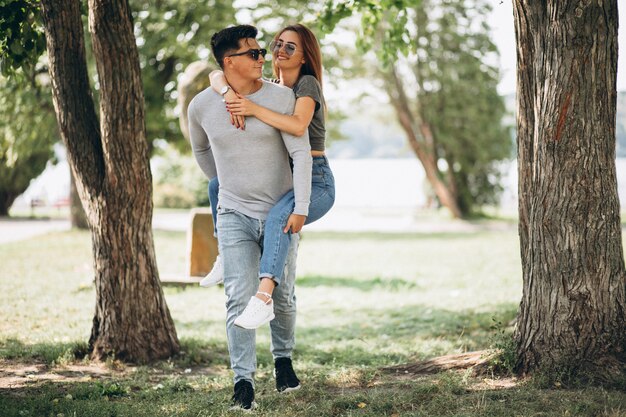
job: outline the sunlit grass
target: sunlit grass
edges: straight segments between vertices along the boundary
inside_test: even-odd
[[[298,303],[297,346],[294,356],[296,369],[304,384],[304,389],[291,395],[280,395],[274,392],[273,362],[269,350],[269,328],[258,330],[257,416],[440,416],[623,415],[626,411],[626,394],[602,389],[544,391],[523,384],[506,390],[474,389],[478,381],[458,373],[398,379],[380,370],[385,367],[442,355],[490,348],[496,333],[492,325],[499,321],[505,329],[514,318],[521,295],[521,270],[517,229],[511,224],[501,230],[476,233],[399,234],[349,233],[304,233],[299,252],[297,289]],[[111,364],[111,369],[121,366],[123,372],[103,378],[86,376],[79,381],[60,383],[41,383],[0,393],[0,415],[163,416],[207,416],[238,415],[226,412],[233,391],[224,326],[225,314],[223,288],[166,287],[164,291],[181,343],[181,354],[169,361],[138,367]],[[0,364],[31,363],[53,364],[52,369],[78,363],[90,363],[84,358],[95,302],[89,233],[75,231],[51,234],[0,246]],[[157,258],[160,274],[185,275],[187,239],[183,232],[155,232]]]

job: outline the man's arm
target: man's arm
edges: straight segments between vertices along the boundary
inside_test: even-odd
[[[192,100],[188,109],[188,121],[191,145],[194,156],[198,164],[206,176],[211,179],[217,176],[216,167],[210,143],[208,138],[196,114],[196,107],[197,100]]]

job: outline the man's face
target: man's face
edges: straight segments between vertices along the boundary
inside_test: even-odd
[[[252,53],[246,53],[246,52],[261,49],[255,38],[246,38],[239,41],[239,48],[237,51],[229,53],[224,59],[225,67],[225,71],[228,71],[229,75],[252,81],[261,78],[263,65],[265,61],[264,57],[259,54],[255,60]]]

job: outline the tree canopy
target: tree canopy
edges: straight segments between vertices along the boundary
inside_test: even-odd
[[[424,0],[419,2],[397,1],[361,1],[329,3],[320,20],[321,27],[327,31],[333,30],[342,20],[353,14],[360,16],[362,22],[357,29],[359,57],[368,62],[354,67],[376,89],[376,79],[387,94],[410,145],[424,167],[427,178],[441,203],[457,217],[470,215],[479,210],[482,205],[497,203],[500,190],[501,162],[512,157],[513,142],[509,127],[502,125],[505,112],[504,99],[498,95],[496,87],[499,79],[497,65],[497,49],[489,37],[489,27],[486,20],[490,7],[486,0],[469,0],[458,2],[439,0]]]
[[[36,177],[43,172],[49,160],[53,158],[53,144],[59,141],[58,131],[50,96],[47,85],[42,85],[42,81],[47,84],[48,77],[45,73],[37,75],[31,73],[28,78],[24,76],[8,78],[0,76],[0,151],[0,215],[8,215],[8,211],[15,199],[27,189],[32,179]]]

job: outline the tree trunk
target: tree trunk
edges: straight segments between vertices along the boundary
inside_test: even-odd
[[[80,197],[77,190],[76,181],[70,169],[70,216],[71,224],[72,228],[81,229],[88,229],[89,225],[85,211],[80,200]]]
[[[623,367],[625,356],[626,273],[624,264],[615,160],[615,135],[618,14],[616,0],[547,2],[536,0],[513,0],[517,41],[518,71],[517,88],[518,104],[519,227],[523,276],[523,292],[516,333],[519,372],[526,373],[537,369],[563,366],[582,370],[589,375],[607,376]]]
[[[68,150],[68,158],[91,229],[96,283],[96,308],[90,341],[93,359],[100,359],[113,354],[119,359],[139,362],[168,357],[180,350],[175,329],[161,289],[156,263],[151,229],[152,207],[152,190],[144,122],[143,97],[137,52],[133,32],[130,12],[127,1],[89,1],[90,24],[100,83],[101,123],[99,128],[88,80],[79,0],[43,0],[42,5],[49,58],[54,103],[62,137]]]
[[[10,209],[15,199],[20,195],[9,191],[0,191],[0,216],[8,216]]]
[[[393,66],[386,78],[389,86],[386,90],[388,91],[391,103],[396,111],[400,125],[406,133],[408,142],[424,169],[426,177],[442,205],[448,209],[454,218],[461,218],[463,215],[457,203],[456,198],[452,191],[440,178],[436,158],[435,150],[427,145],[434,143],[431,128],[418,116],[419,120],[416,122],[409,107],[407,99],[404,92],[404,87]],[[419,140],[420,136],[423,140]]]

